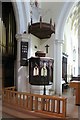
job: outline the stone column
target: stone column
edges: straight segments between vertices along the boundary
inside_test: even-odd
[[[53,84],[55,93],[59,95],[62,95],[62,46],[63,40],[59,40],[58,39],[54,40],[54,73]]]
[[[26,66],[20,66],[20,62],[21,50],[21,41],[25,41],[28,42],[29,40],[29,35],[27,34],[16,34],[17,44],[17,71],[16,75],[17,73],[17,78],[16,85],[17,91],[24,92],[26,92],[27,88],[27,84],[28,74],[28,67]],[[29,51],[29,50],[28,49],[28,51]],[[28,57],[29,57],[29,56],[28,55]]]

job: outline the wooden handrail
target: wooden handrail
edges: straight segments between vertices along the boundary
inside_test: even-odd
[[[18,106],[27,110],[37,112],[48,115],[56,116],[57,117],[61,117],[65,118],[66,116],[66,100],[68,100],[64,97],[51,96],[47,95],[31,94],[30,93],[22,92],[15,91],[8,88],[9,89],[4,89],[3,92],[3,102],[5,102],[15,106]]]
[[[3,89],[10,90],[15,90],[16,87],[14,86],[10,87],[7,87]]]

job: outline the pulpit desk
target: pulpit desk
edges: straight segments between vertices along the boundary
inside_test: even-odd
[[[76,99],[75,103],[76,105],[80,105],[80,81],[72,81],[71,80],[70,85],[71,88],[75,88],[76,90]]]

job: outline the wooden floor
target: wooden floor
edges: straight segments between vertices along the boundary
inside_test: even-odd
[[[65,89],[62,96],[68,97],[67,98],[67,118],[74,118],[74,120],[75,120],[79,119],[77,120],[80,120],[80,106],[76,106],[75,103],[75,95],[73,95],[73,90],[70,88],[66,89]],[[13,118],[13,116],[3,113],[3,118]],[[1,99],[0,101],[0,106],[1,104]],[[1,113],[1,109],[0,109],[0,113]],[[1,114],[0,115],[1,118]],[[0,107],[1,108],[1,105]],[[76,119],[76,118],[77,118],[77,119]]]

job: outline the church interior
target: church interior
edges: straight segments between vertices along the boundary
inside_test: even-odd
[[[57,2],[54,0],[46,1],[48,0],[24,0],[26,1],[20,0],[11,0],[7,2],[0,2],[0,118],[20,118],[24,119],[25,118],[41,118],[46,119],[50,118],[57,119],[55,118],[67,120],[73,118],[76,120],[80,119],[80,39],[79,41],[80,35],[80,23],[79,25],[80,17],[80,1],[72,2],[70,1],[66,2],[66,0]]]

